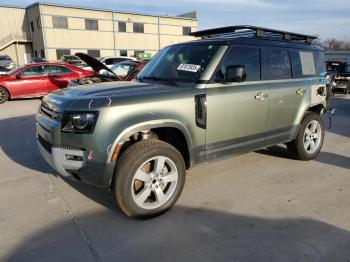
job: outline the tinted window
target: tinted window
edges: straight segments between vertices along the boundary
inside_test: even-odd
[[[142,33],[144,33],[144,24],[140,23],[133,23],[133,32]]]
[[[70,50],[68,49],[57,49],[56,52],[57,59],[61,59],[62,57],[62,56],[66,55],[70,55]]]
[[[51,66],[46,66],[46,69],[48,73],[48,75],[59,75],[68,74],[72,72],[71,70],[65,67],[61,66],[49,65]]]
[[[88,30],[98,30],[98,20],[90,19],[85,19],[85,29]]]
[[[315,51],[314,54],[314,58],[315,62],[316,72],[318,75],[322,73],[326,72],[326,65],[324,53],[321,51]]]
[[[52,18],[53,22],[53,27],[56,28],[68,28],[68,24],[67,19],[66,17],[57,16],[53,16]]]
[[[121,32],[126,32],[126,22],[118,22],[118,31]]]
[[[88,55],[89,55],[96,58],[99,57],[100,57],[100,50],[87,50]]]
[[[120,56],[127,56],[127,50],[120,50]]]
[[[294,78],[299,78],[311,76],[314,76],[316,72],[315,66],[314,57],[313,53],[309,51],[300,51],[294,50],[289,54],[291,54],[291,58]]]
[[[183,27],[183,35],[189,35],[191,32],[191,27]]]
[[[43,66],[33,66],[35,67],[31,67],[21,72],[21,75],[24,77],[36,77],[43,76],[45,75]]]
[[[292,77],[291,64],[290,62],[289,51],[278,49],[262,49],[262,63],[261,67],[262,79],[264,80],[287,79]]]
[[[247,78],[246,76],[246,81],[253,81],[260,80],[260,52],[258,48],[235,47],[233,47],[225,57],[224,61],[219,70],[220,73],[216,76],[223,79],[224,77],[227,66],[244,66],[246,70]]]

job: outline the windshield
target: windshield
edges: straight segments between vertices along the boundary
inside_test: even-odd
[[[128,75],[132,72],[135,67],[135,65],[129,64],[125,64],[121,63],[112,67],[111,69],[117,76],[124,77]]]
[[[138,76],[138,80],[142,81],[148,78],[155,80],[163,80],[195,83],[200,77],[220,46],[216,44],[199,44],[195,43],[193,44],[182,44],[170,46],[163,49],[148,63]]]
[[[12,75],[18,72],[24,68],[26,66],[24,65],[17,67],[7,72],[7,75]]]

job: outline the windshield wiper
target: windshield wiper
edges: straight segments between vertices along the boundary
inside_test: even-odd
[[[146,76],[142,77],[136,79],[139,80],[142,82],[144,80],[152,80],[165,82],[175,86],[177,86],[177,83],[173,80],[168,79],[155,76]]]

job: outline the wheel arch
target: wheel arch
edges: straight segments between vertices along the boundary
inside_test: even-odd
[[[141,132],[150,131],[154,133],[163,141],[167,142],[171,144],[180,151],[184,158],[187,168],[191,167],[191,150],[193,143],[188,130],[182,123],[176,120],[158,120],[156,121],[151,121],[135,124],[125,129],[117,137],[112,145],[110,152],[108,156],[107,163],[111,163],[113,155],[116,150],[118,145],[122,146],[122,145],[128,141],[130,137],[136,134]],[[169,140],[169,131],[171,134],[175,134],[176,139],[172,140]],[[184,143],[178,147],[175,141],[179,139]]]
[[[11,94],[9,90],[6,86],[2,85],[0,85],[0,87],[6,90],[8,94],[9,97],[7,98],[11,99]]]

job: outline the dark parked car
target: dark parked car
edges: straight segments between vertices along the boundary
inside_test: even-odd
[[[6,68],[10,70],[15,68],[16,66],[15,62],[14,62],[10,56],[6,55],[0,55],[0,66]]]
[[[1,75],[5,75],[9,72],[7,71],[11,71],[10,70],[4,67],[0,66],[0,77]]]
[[[345,94],[349,94],[350,92],[350,63],[345,61],[327,61],[326,63],[327,67],[327,71],[331,78],[334,82],[334,89],[342,89]]]
[[[94,75],[94,73],[68,64],[58,63],[34,63],[18,67],[10,71],[4,76],[0,76],[0,104],[5,102],[9,99],[36,97],[40,97],[54,90],[67,87],[69,82],[73,80],[89,77]]]

